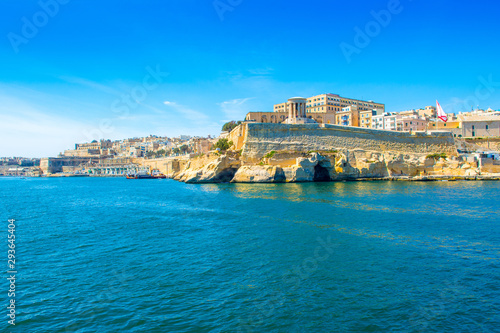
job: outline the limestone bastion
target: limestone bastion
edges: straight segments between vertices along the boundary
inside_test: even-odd
[[[229,135],[229,140],[233,142],[231,149],[222,153],[213,152],[207,155],[195,157],[185,163],[184,167],[173,174],[174,179],[190,183],[244,182],[251,183],[298,182],[367,179],[424,179],[436,177],[476,177],[480,172],[477,164],[459,156],[451,133],[443,132],[428,134],[421,132],[409,133],[324,124],[290,124],[244,123],[235,128]]]

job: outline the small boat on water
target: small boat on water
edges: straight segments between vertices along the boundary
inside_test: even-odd
[[[157,169],[153,169],[150,173],[145,170],[141,170],[135,173],[131,173],[126,175],[126,179],[161,179],[168,178]]]
[[[153,178],[158,179],[163,179],[168,178],[164,174],[159,171],[161,170],[155,169],[153,171],[152,169],[151,175]]]

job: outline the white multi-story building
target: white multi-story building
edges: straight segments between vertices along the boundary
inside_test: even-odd
[[[389,130],[398,131],[422,131],[426,130],[428,120],[419,117],[416,113],[404,112],[398,113],[393,112],[389,113],[385,113],[381,115],[376,115],[372,117],[372,128],[377,129]]]
[[[372,128],[377,129],[392,130],[396,130],[396,120],[401,117],[401,116],[394,112],[389,112],[391,113],[385,113],[378,115],[372,116]]]

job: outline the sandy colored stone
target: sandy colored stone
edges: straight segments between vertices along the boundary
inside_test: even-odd
[[[285,182],[285,175],[281,167],[273,166],[268,166],[255,165],[253,166],[243,166],[239,168],[231,182],[246,183],[262,183],[281,182]]]

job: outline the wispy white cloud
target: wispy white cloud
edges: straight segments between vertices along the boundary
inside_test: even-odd
[[[164,104],[170,107],[170,109],[174,111],[185,118],[192,121],[196,123],[204,123],[210,121],[211,118],[208,115],[185,106],[171,101],[164,101]]]
[[[240,120],[244,119],[245,115],[250,111],[246,103],[254,97],[247,97],[249,98],[235,99],[226,101],[217,104],[220,106],[222,111],[228,120]]]
[[[33,157],[52,156],[56,155],[65,149],[69,149],[73,147],[74,143],[83,138],[83,132],[85,128],[85,124],[63,117],[48,114],[44,110],[40,110],[28,103],[4,96],[0,96],[0,116],[2,120],[0,123],[0,156],[29,156]]]
[[[169,133],[176,133],[175,135],[183,134],[196,135],[219,134],[221,129],[221,124],[218,118],[200,111],[195,110],[188,106],[172,101],[167,100],[162,103],[167,106],[169,110],[174,112],[176,116],[169,115],[167,122],[170,123],[170,128]]]
[[[104,92],[104,93],[116,96],[120,96],[123,92],[110,85],[106,85],[89,80],[84,78],[76,77],[61,76],[60,79],[66,82],[79,85],[85,87],[90,88],[93,90]]]

